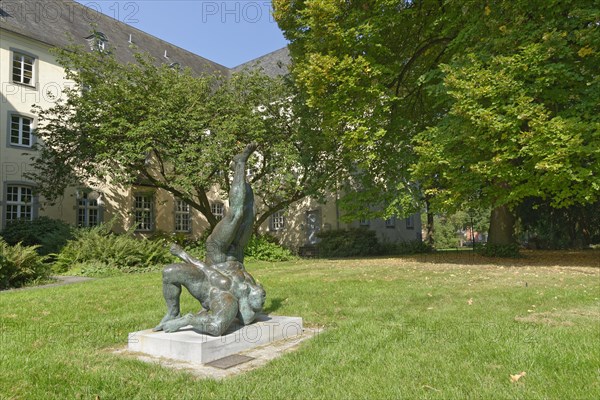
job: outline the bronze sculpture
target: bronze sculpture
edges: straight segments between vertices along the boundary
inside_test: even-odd
[[[222,335],[236,318],[244,325],[251,324],[262,309],[266,295],[264,290],[245,269],[243,263],[243,252],[251,235],[254,216],[253,206],[254,202],[252,189],[245,179],[246,162],[256,148],[256,144],[247,145],[243,152],[234,157],[234,175],[229,196],[230,207],[223,219],[217,224],[207,240],[207,249],[206,263],[192,257],[177,245],[171,246],[171,252],[186,262],[167,265],[163,271],[163,293],[168,311],[154,331],[173,332],[184,326],[190,325],[199,332],[217,336]],[[180,315],[180,298],[182,286],[186,287],[190,293],[202,304],[203,310],[196,314]]]

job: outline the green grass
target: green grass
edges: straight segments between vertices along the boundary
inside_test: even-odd
[[[600,252],[574,253],[527,253],[523,259],[489,261],[474,255],[460,252],[409,257],[360,260],[317,260],[280,263],[249,263],[247,267],[268,289],[267,310],[275,314],[302,316],[306,325],[324,327],[325,331],[292,352],[250,373],[220,381],[198,379],[186,374],[113,354],[113,349],[125,347],[128,332],[149,328],[161,319],[164,312],[159,273],[120,276],[60,287],[0,293],[0,398],[31,399],[304,399],[401,399],[597,399],[600,393]],[[188,294],[183,300],[183,312],[195,311],[198,307]],[[528,374],[514,384],[509,377],[522,371]]]

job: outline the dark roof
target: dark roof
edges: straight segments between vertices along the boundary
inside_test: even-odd
[[[267,75],[273,77],[288,74],[288,67],[290,63],[290,57],[288,48],[285,47],[235,67],[231,71],[234,73],[247,69],[253,70],[256,69],[260,69]]]
[[[93,23],[95,30],[105,35],[110,51],[114,52],[118,60],[122,62],[134,62],[133,54],[136,52],[130,48],[130,37],[138,52],[146,52],[158,60],[167,63],[177,63],[183,67],[189,67],[196,73],[220,73],[228,76],[230,72],[228,68],[190,52],[105,15],[91,8],[86,7],[72,0],[0,0],[0,15],[3,29],[37,40],[56,47],[65,47],[71,43],[71,38],[76,43],[87,45],[86,38],[90,37]]]

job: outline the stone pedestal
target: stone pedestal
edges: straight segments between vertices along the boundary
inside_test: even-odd
[[[183,328],[174,333],[154,332],[147,330],[129,333],[128,351],[138,352],[157,357],[163,357],[176,360],[203,364],[256,347],[280,340],[290,339],[302,334],[303,329],[302,318],[298,317],[274,316],[266,316],[262,315],[252,324],[244,326],[234,324],[223,336],[215,337],[199,333],[190,327]]]

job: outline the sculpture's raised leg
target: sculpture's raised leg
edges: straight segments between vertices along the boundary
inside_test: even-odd
[[[229,254],[232,257],[241,257],[235,261],[243,262],[243,251],[251,235],[252,225],[254,217],[253,205],[254,201],[251,187],[246,182],[245,176],[246,172],[246,162],[257,146],[255,142],[247,145],[243,152],[234,157],[234,176],[229,195],[229,207],[228,211],[223,218],[215,227],[207,239],[206,246],[206,262],[209,266],[226,262]]]

